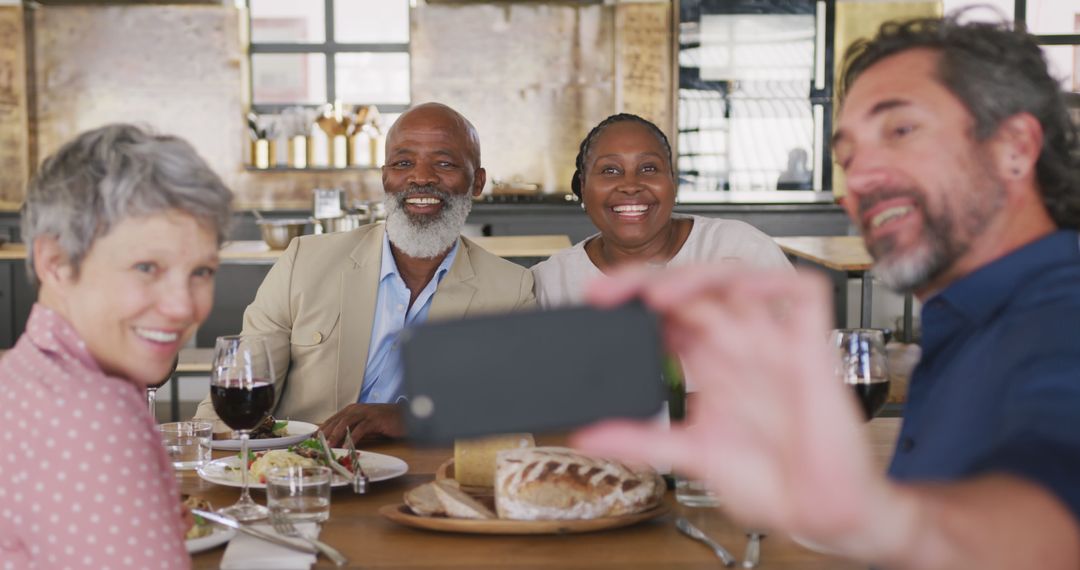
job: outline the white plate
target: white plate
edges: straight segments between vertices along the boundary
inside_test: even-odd
[[[211,549],[229,541],[234,537],[237,531],[235,529],[213,526],[213,532],[206,536],[194,539],[186,540],[186,546],[188,554],[193,554],[202,552]]]
[[[408,465],[401,459],[388,455],[365,451],[360,451],[360,462],[370,483],[391,479],[408,473]],[[215,484],[234,487],[242,487],[241,474],[238,468],[241,460],[237,455],[213,460],[199,468],[197,472],[201,478]],[[331,485],[337,487],[348,485],[351,481],[335,473]],[[249,480],[249,487],[253,489],[265,489],[267,485],[253,480]],[[339,457],[346,453],[345,449],[333,448],[335,455]]]
[[[284,448],[307,439],[318,430],[318,426],[310,423],[297,421],[289,421],[285,431],[289,434],[285,437],[258,439],[249,439],[248,450],[258,450]],[[232,450],[239,451],[241,444],[240,439],[228,439],[224,440],[211,440],[212,449]]]

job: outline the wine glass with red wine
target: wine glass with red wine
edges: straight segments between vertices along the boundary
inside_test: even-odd
[[[270,412],[274,402],[274,374],[267,338],[257,335],[220,336],[216,340],[213,367],[211,374],[211,398],[214,409],[219,418],[235,431],[241,441],[240,467],[242,479],[242,492],[238,502],[218,511],[240,521],[249,521],[265,518],[270,513],[266,507],[256,504],[250,497],[248,486],[248,444],[249,434]]]
[[[836,375],[850,388],[857,399],[867,421],[873,418],[883,409],[888,397],[890,385],[887,373],[887,365],[883,331],[875,329],[839,329],[832,332],[832,343],[839,353]]]

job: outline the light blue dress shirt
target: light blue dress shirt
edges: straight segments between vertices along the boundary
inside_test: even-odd
[[[409,303],[411,294],[399,272],[392,254],[388,237],[384,234],[380,276],[370,342],[359,403],[394,403],[401,399],[402,370],[397,340],[401,330],[407,326],[423,322],[427,319],[434,293],[441,280],[449,270],[456,256],[458,247],[457,240],[437,269],[435,274],[410,308]]]

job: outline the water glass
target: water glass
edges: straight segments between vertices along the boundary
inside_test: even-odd
[[[692,479],[676,472],[675,477],[675,496],[677,501],[682,505],[689,507],[703,507],[714,508],[720,506],[720,500],[716,493],[709,489],[704,482],[696,479]]]
[[[164,445],[174,468],[180,470],[187,470],[196,469],[209,461],[211,456],[211,440],[213,424],[209,422],[197,422],[189,421],[160,424],[158,428]]]
[[[266,473],[267,505],[273,513],[278,514],[294,522],[321,522],[329,519],[332,471],[327,467],[310,467],[290,466],[273,468]]]

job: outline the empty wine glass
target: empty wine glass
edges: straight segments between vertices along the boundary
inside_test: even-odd
[[[149,411],[154,423],[157,424],[156,407],[156,393],[158,389],[173,379],[173,376],[179,363],[179,354],[175,358],[170,373],[162,380],[158,383],[146,386],[146,393]],[[170,421],[176,421],[175,417]]]
[[[241,442],[240,465],[242,488],[241,496],[235,504],[218,511],[240,521],[249,521],[265,518],[270,513],[266,507],[256,504],[250,497],[248,486],[249,459],[248,452],[248,442],[250,430],[257,426],[270,412],[274,401],[274,374],[267,338],[256,335],[219,336],[216,340],[213,367],[211,374],[211,398],[215,412],[230,427],[239,435]]]
[[[887,365],[883,331],[875,329],[839,329],[832,331],[831,338],[832,345],[839,351],[836,373],[837,377],[852,389],[864,413],[865,418],[868,422],[882,410],[887,400],[890,385],[887,373]]]
[[[167,377],[159,383],[146,386],[146,393],[149,411],[150,414],[155,424],[157,423],[156,410],[156,394],[157,390],[169,381],[171,377]]]

